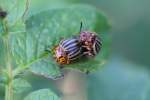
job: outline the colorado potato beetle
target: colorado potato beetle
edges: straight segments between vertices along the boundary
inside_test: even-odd
[[[55,47],[54,52],[54,57],[57,62],[57,63],[62,64],[68,64],[72,61],[80,57],[81,55],[81,48],[79,40],[75,37],[71,37],[73,38],[64,39],[61,41],[60,41],[59,45]]]
[[[101,40],[95,32],[85,31],[83,31],[81,30],[82,26],[82,22],[81,25],[80,30],[79,39],[81,43],[83,48],[83,52],[85,55],[94,56],[99,52],[102,46],[102,44]]]

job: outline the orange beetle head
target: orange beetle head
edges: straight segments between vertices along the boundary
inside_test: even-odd
[[[60,64],[68,64],[69,62],[69,61],[66,56],[62,56],[58,58],[57,57],[57,62]]]
[[[68,56],[67,55],[63,48],[62,48],[59,46],[57,46],[54,51],[54,56],[57,62],[57,63],[62,64],[68,64],[69,62]]]

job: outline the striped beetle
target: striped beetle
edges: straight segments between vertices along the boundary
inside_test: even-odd
[[[54,57],[57,62],[57,63],[62,64],[68,64],[72,61],[80,57],[81,55],[81,48],[80,43],[78,39],[79,38],[73,37],[72,38],[64,39],[60,41],[59,45],[54,48]]]
[[[95,56],[100,50],[102,46],[102,44],[101,40],[95,32],[85,31],[80,30],[83,28],[82,27],[82,21],[81,24],[80,29],[79,39],[82,45],[83,49],[83,54],[86,55],[91,56]]]

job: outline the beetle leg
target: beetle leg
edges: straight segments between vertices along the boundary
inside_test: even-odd
[[[69,62],[71,61],[67,60],[67,64],[71,63]]]
[[[84,48],[88,50],[89,51],[93,50],[88,46],[81,46]]]

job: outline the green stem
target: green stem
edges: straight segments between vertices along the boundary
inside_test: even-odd
[[[12,77],[11,79],[9,75],[9,81],[7,85],[5,87],[5,100],[13,100],[12,86]],[[11,75],[11,69],[9,67],[8,71],[9,70],[8,74]]]
[[[13,77],[12,73],[11,58],[10,59],[11,55],[10,57],[9,43],[9,38],[8,34],[9,34],[6,20],[4,18],[3,23],[4,34],[5,32],[4,37],[4,44],[6,45],[5,49],[6,47],[5,53],[6,51],[6,59],[5,57],[6,67],[8,79],[8,82],[5,87],[5,100],[13,100],[12,83],[13,78],[12,75]]]

